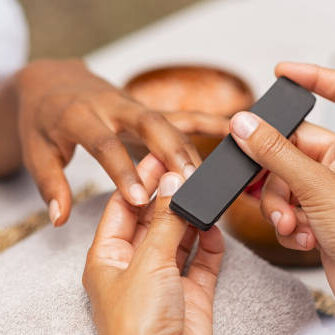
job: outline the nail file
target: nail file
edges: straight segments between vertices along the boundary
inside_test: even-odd
[[[201,165],[173,196],[169,207],[179,215],[201,230],[208,230],[219,218],[262,168],[240,150],[229,133],[220,143]],[[285,77],[280,77],[271,87],[252,107],[251,111],[269,123],[286,137],[290,136],[311,110],[315,103],[315,97],[308,91]]]

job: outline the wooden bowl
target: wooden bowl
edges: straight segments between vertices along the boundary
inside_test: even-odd
[[[199,66],[180,65],[156,69],[145,72],[133,78],[126,84],[125,89],[131,96],[151,109],[167,112],[182,111],[200,111],[210,113],[223,115],[229,117],[238,111],[248,109],[254,101],[252,91],[245,82],[235,75],[227,71],[211,67]],[[203,159],[216,147],[222,138],[214,138],[198,135],[192,135],[191,138]]]
[[[181,111],[202,111],[208,113],[218,114],[228,117],[241,110],[248,110],[254,101],[252,90],[247,83],[237,76],[226,70],[203,66],[180,65],[150,70],[133,77],[125,86],[125,90],[134,98],[151,109],[168,112]],[[240,240],[262,257],[275,264],[289,266],[314,266],[320,263],[318,252],[314,251],[308,252],[295,251],[283,248],[277,241],[273,227],[264,220],[259,207],[259,199],[249,192],[244,192],[225,213],[225,227],[232,235]],[[214,138],[198,135],[192,135],[191,138],[203,159],[211,152],[221,140],[221,138]],[[131,152],[136,154],[137,159],[143,158],[147,151],[140,143],[133,143]]]

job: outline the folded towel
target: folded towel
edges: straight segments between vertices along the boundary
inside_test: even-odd
[[[4,252],[0,256],[0,333],[8,335],[15,334],[65,334],[96,334],[91,317],[90,305],[81,283],[81,278],[87,251],[92,241],[97,224],[109,195],[99,195],[75,207],[70,220],[64,227],[58,229],[48,226]],[[310,294],[303,284],[289,274],[268,264],[229,236],[225,235],[226,251],[216,291],[214,318],[214,334],[272,334],[295,334],[310,322],[319,323]]]

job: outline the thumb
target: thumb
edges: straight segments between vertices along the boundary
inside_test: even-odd
[[[248,156],[265,168],[274,173],[286,181],[294,193],[298,196],[302,192],[315,189],[316,187],[320,188],[320,173],[327,172],[325,167],[304,154],[288,140],[283,136],[279,132],[256,115],[249,112],[241,112],[234,115],[231,121],[230,126],[231,134],[238,145]]]
[[[177,249],[183,237],[187,227],[186,222],[169,209],[169,205],[172,196],[184,182],[183,178],[178,173],[169,172],[162,177],[159,184],[153,217],[147,236],[143,244],[144,249],[156,250],[162,256],[170,259],[176,256]]]

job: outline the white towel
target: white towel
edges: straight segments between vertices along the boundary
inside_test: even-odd
[[[100,195],[76,207],[69,222],[62,228],[58,229],[48,226],[0,255],[0,333],[8,335],[27,334],[60,334],[64,335],[71,334],[95,334],[95,329],[91,318],[89,302],[81,283],[81,278],[87,251],[92,241],[97,224],[109,195]],[[294,334],[310,322],[319,323],[314,308],[312,298],[305,286],[289,274],[266,263],[229,236],[225,235],[226,251],[216,291],[214,321],[214,334],[267,334]]]

